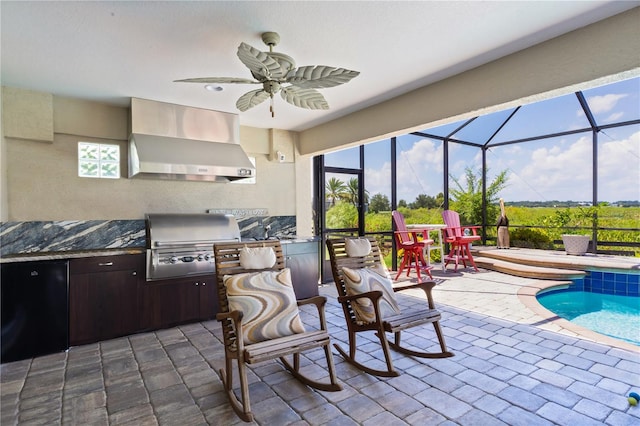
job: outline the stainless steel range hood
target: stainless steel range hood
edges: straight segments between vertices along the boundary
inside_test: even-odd
[[[144,178],[225,182],[255,176],[255,168],[239,144],[239,119],[237,115],[215,111],[135,98],[131,99],[131,131],[129,139],[129,178]]]

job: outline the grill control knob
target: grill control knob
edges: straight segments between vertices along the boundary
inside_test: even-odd
[[[201,254],[199,254],[197,258],[199,260],[197,261],[201,261],[205,260],[205,256]]]
[[[177,258],[179,257],[173,256],[171,258],[170,256],[169,262],[173,264],[177,263],[179,259]]]

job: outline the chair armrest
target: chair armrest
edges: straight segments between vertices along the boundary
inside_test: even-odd
[[[478,225],[472,225],[467,226],[463,226],[455,227],[449,226],[443,229],[444,233],[443,235],[445,239],[449,240],[445,242],[454,242],[456,237],[450,236],[447,230],[453,230],[452,234],[456,234],[455,230],[459,230],[460,234],[464,237],[464,230],[468,229],[471,230],[473,236],[478,236],[477,229],[481,229],[483,227]]]
[[[377,303],[377,302],[382,296],[382,292],[378,290],[373,290],[375,291],[371,291],[356,295],[352,295],[340,296],[337,298],[340,303],[344,303],[346,301],[352,301],[356,299],[363,298],[369,298],[373,303]]]
[[[464,230],[467,229],[471,230],[473,235],[477,235],[477,229],[481,229],[483,227],[476,225],[472,225],[470,226],[461,226],[462,231],[464,234]]]
[[[220,321],[227,319],[234,321],[234,322],[241,321],[243,317],[243,313],[242,312],[238,310],[233,310],[235,311],[225,312],[220,312],[216,314],[216,318],[219,322]]]
[[[426,238],[425,239],[423,235],[423,240],[418,240],[418,235],[421,234],[421,231],[413,231],[407,230],[409,231],[394,231],[395,234],[399,234],[403,233],[410,234],[411,236],[412,241],[408,241],[400,243],[400,245],[405,246],[411,246],[428,244],[432,244],[433,240]]]
[[[297,302],[298,306],[309,305],[315,305],[318,311],[318,315],[320,324],[320,329],[325,331],[327,330],[325,312],[325,307],[327,300],[327,298],[323,296],[315,296],[306,299],[298,300]]]
[[[243,312],[236,310],[228,312],[221,312],[215,315],[218,321],[231,321],[236,335],[235,339],[230,341],[225,331],[223,334],[225,347],[229,350],[235,345],[236,349],[238,353],[242,353],[244,350],[244,343],[242,321],[243,316]]]
[[[424,281],[426,282],[419,283],[398,287],[393,288],[394,292],[397,292],[412,289],[419,288],[423,290],[427,298],[428,304],[430,309],[435,309],[435,304],[433,300],[432,291],[436,284],[434,281]]]
[[[367,298],[371,300],[374,306],[375,318],[381,318],[380,311],[379,303],[382,298],[382,292],[378,290],[371,291],[356,295],[344,296],[339,296],[337,300],[341,303],[348,301],[350,302],[356,300],[356,299]]]
[[[304,306],[302,305],[312,304],[316,305],[318,309],[322,309],[325,305],[327,300],[326,297],[322,296],[314,296],[309,298],[298,300],[297,303],[298,306]]]

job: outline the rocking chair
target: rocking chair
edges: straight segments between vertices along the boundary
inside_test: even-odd
[[[326,243],[329,251],[332,271],[338,294],[338,300],[342,305],[349,335],[349,351],[348,355],[338,344],[333,345],[347,362],[372,375],[390,377],[399,375],[393,366],[389,348],[408,355],[423,358],[441,358],[454,356],[447,350],[439,322],[441,315],[435,308],[432,293],[435,282],[424,282],[393,288],[389,279],[384,277],[378,278],[379,271],[386,271],[378,244],[374,238],[361,237],[356,239],[327,239]],[[441,352],[432,353],[412,350],[401,345],[401,331],[420,325],[432,322],[439,342]],[[356,340],[357,332],[374,331],[381,344],[387,369],[381,370],[366,366],[356,360],[357,345]],[[408,309],[404,311],[389,309],[397,306],[394,293],[399,291],[417,288],[423,289],[427,298],[427,302],[424,307]],[[350,250],[350,240],[361,246],[363,242],[366,249]],[[387,341],[386,332],[394,333],[394,341]],[[362,309],[369,309],[369,314],[363,314]]]
[[[338,391],[342,388],[337,382],[325,317],[324,307],[327,298],[318,296],[296,302],[288,269],[284,267],[283,251],[279,241],[216,243],[214,249],[218,291],[221,311],[216,317],[222,324],[223,341],[225,350],[225,368],[220,370],[221,378],[232,407],[238,416],[246,422],[252,422],[254,417],[250,407],[249,390],[245,365],[279,358],[285,368],[302,383],[323,391]],[[303,375],[300,370],[300,353],[318,347],[324,348],[330,383],[324,383],[313,380]],[[306,331],[298,316],[298,305],[313,304],[318,308],[319,329]],[[241,399],[236,396],[233,387],[233,375],[232,366],[234,359],[237,363]],[[292,354],[292,364],[286,357]]]

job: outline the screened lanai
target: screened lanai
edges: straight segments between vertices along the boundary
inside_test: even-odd
[[[442,209],[459,210],[466,224],[482,225],[483,244],[494,244],[499,198],[504,200],[516,244],[536,248],[561,249],[559,235],[567,230],[591,235],[590,252],[639,255],[640,245],[640,78],[633,78],[456,122],[329,153],[315,158],[317,228],[322,236],[338,234],[361,235],[380,235],[395,254],[391,210],[402,210],[409,223],[439,223]],[[396,256],[391,256],[394,268]]]

